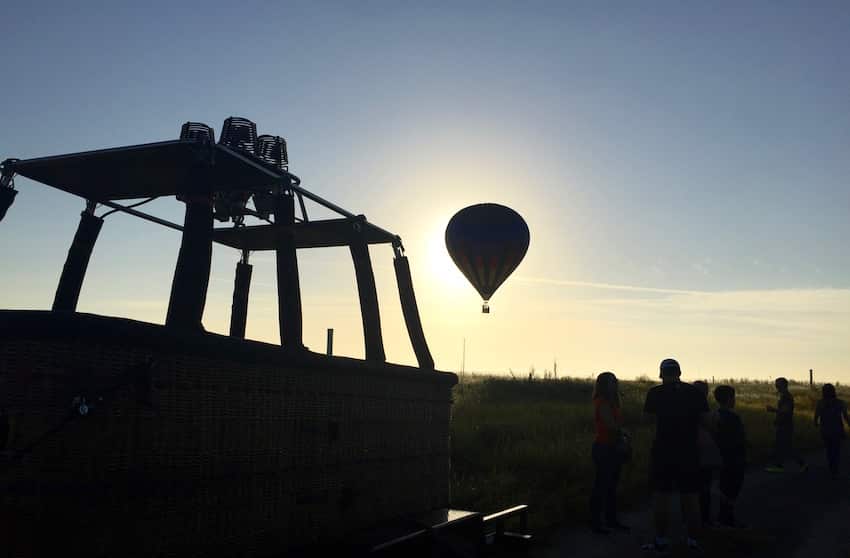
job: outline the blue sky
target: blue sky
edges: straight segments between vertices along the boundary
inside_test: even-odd
[[[850,271],[845,240],[850,234],[850,110],[850,4],[840,2],[407,3],[30,2],[7,6],[0,27],[4,66],[0,157],[28,157],[174,138],[186,120],[204,121],[217,129],[228,115],[248,116],[265,132],[288,137],[292,169],[308,188],[401,235],[409,252],[426,331],[439,366],[456,370],[464,336],[469,346],[467,368],[501,372],[548,368],[557,357],[560,372],[584,375],[610,368],[625,376],[651,372],[669,354],[701,376],[800,376],[810,368],[850,382]],[[162,322],[179,238],[175,234],[119,216],[106,219],[79,309]],[[0,227],[0,275],[2,307],[48,307],[82,204],[70,196],[20,179],[18,200]],[[442,230],[454,211],[484,200],[515,207],[529,222],[533,241],[526,260],[493,299],[493,315],[480,316],[476,296],[442,251]],[[363,355],[353,276],[345,250],[303,254],[306,342],[320,351],[326,327],[335,327],[340,352]],[[389,248],[373,250],[390,359],[412,363],[395,297]],[[248,335],[276,340],[272,258],[257,254]],[[235,253],[216,249],[206,327],[225,331]],[[183,210],[174,200],[157,202],[160,214],[179,220]]]

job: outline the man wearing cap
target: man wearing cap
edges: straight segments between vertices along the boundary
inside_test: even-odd
[[[660,366],[661,385],[651,388],[646,396],[644,412],[655,417],[656,433],[651,452],[650,479],[654,502],[655,537],[652,543],[645,545],[644,549],[665,552],[670,548],[667,534],[669,519],[670,495],[674,492],[679,492],[682,512],[687,528],[687,545],[689,549],[699,550],[699,546],[694,538],[700,527],[700,514],[698,502],[700,482],[698,446],[698,430],[701,423],[706,424],[709,410],[706,398],[696,387],[680,381],[681,371],[679,363],[673,359],[665,359]]]

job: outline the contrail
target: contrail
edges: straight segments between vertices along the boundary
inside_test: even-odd
[[[547,284],[561,286],[569,286],[637,292],[644,292],[668,294],[675,294],[698,295],[710,294],[710,291],[701,291],[664,288],[648,287],[591,282],[555,279],[532,277],[517,277],[517,281],[529,283]]]

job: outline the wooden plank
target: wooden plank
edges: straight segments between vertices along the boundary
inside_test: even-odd
[[[437,529],[467,521],[473,521],[480,520],[481,514],[478,512],[445,508],[440,508],[429,512],[421,516],[416,519],[417,523],[432,528]]]
[[[499,520],[523,513],[527,513],[528,505],[522,504],[488,515],[484,515],[483,521],[486,523]]]
[[[392,548],[403,544],[412,542],[418,539],[422,539],[428,535],[429,531],[426,529],[419,529],[376,545],[371,548],[371,552],[378,552]]]

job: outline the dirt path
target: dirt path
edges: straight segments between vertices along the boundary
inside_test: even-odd
[[[850,558],[850,447],[845,443],[842,480],[835,481],[829,477],[822,452],[809,455],[810,470],[806,473],[793,472],[774,474],[752,469],[747,477],[739,505],[739,519],[751,526],[747,529],[708,529],[701,540],[707,557],[798,558],[814,556],[818,558]],[[579,558],[626,557],[642,556],[641,545],[651,539],[652,533],[648,502],[642,508],[623,515],[623,520],[633,528],[631,534],[593,535],[585,526],[562,528],[540,538],[530,554],[534,558],[575,557]],[[675,546],[671,556],[693,556],[683,548]],[[681,533],[681,526],[677,525],[673,530]]]

